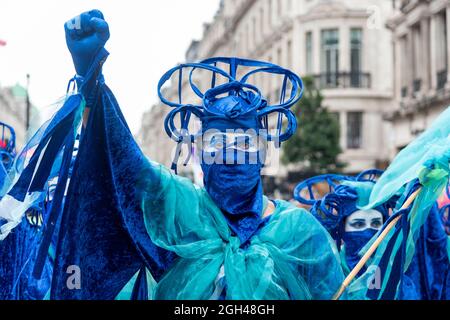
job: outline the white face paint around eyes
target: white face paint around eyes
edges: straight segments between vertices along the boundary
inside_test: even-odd
[[[380,230],[383,224],[383,217],[381,213],[376,210],[373,209],[369,210],[358,210],[346,218],[345,227],[345,231],[348,232],[359,231],[363,231],[369,228]]]
[[[256,152],[266,146],[261,141],[259,136],[255,135],[248,134],[227,132],[228,133],[215,132],[210,134],[206,133],[203,137],[201,149],[207,152],[217,152],[222,150],[225,145],[228,148],[235,149],[243,151],[252,152]]]

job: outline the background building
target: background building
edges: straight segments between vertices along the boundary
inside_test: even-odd
[[[386,113],[386,120],[390,121],[392,129],[390,139],[390,157],[392,158],[403,148],[428,127],[431,123],[450,103],[450,68],[450,0],[404,0],[397,2],[398,10],[394,16],[389,20],[388,25],[393,33],[395,64],[394,76],[395,82],[395,108]]]
[[[0,121],[6,123],[14,128],[16,135],[16,144],[18,151],[22,148],[29,137],[27,135],[26,120],[27,98],[27,90],[18,84],[12,87],[0,87]],[[30,120],[31,133],[39,124],[39,112],[35,107],[31,105]]]

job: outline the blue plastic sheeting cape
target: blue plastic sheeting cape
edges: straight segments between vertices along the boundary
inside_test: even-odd
[[[196,187],[187,179],[173,175],[163,167],[148,167],[152,172],[157,168],[160,179],[157,183],[151,179],[153,172],[143,176],[148,178],[143,186],[147,193],[143,203],[145,220],[148,233],[156,244],[161,247],[176,253],[180,257],[170,270],[158,283],[155,289],[155,299],[206,299],[217,298],[221,291],[217,281],[220,268],[224,267],[226,294],[225,299],[330,299],[343,281],[343,274],[333,241],[317,220],[306,211],[283,201],[275,201],[276,210],[251,239],[247,247],[242,247],[239,238],[232,233],[222,212],[212,200],[205,189]]]
[[[449,179],[450,139],[450,128],[448,124],[450,120],[450,108],[446,109],[429,129],[400,153],[374,187],[367,208],[371,208],[385,201],[400,190],[405,190],[397,203],[397,211],[411,194],[420,187],[421,191],[411,207],[395,213],[390,220],[399,215],[403,216],[396,226],[391,230],[376,252],[366,273],[353,283],[349,290],[350,297],[361,299],[400,299],[415,295],[424,298],[423,292],[440,292],[436,294],[426,294],[425,298],[441,299],[446,297],[441,294],[445,289],[445,281],[440,279],[436,282],[440,289],[436,289],[433,282],[425,281],[425,290],[422,284],[413,284],[418,292],[406,294],[402,287],[411,278],[408,274],[410,268],[415,268],[421,259],[430,259],[434,262],[427,262],[427,268],[421,267],[421,273],[425,270],[448,270],[449,262],[444,257],[442,242],[432,246],[423,246],[423,242],[432,239],[440,239],[445,243],[445,238],[441,237],[443,230],[438,232],[438,228],[442,228],[442,221],[439,225],[427,226],[428,220],[441,221],[433,218],[434,212],[433,207],[447,184]],[[367,282],[375,281],[376,286],[367,286]],[[445,273],[439,271],[439,277],[445,277]],[[419,260],[414,258],[418,255],[424,255]],[[413,281],[418,277],[412,276]],[[369,247],[370,242],[363,251]]]

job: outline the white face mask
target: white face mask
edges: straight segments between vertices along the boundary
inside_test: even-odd
[[[362,231],[370,228],[371,229],[380,230],[383,225],[383,217],[381,213],[376,210],[373,209],[369,210],[359,210],[355,212],[346,218],[345,228],[345,232]]]

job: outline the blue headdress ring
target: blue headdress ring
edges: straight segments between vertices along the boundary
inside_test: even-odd
[[[181,96],[183,69],[201,69],[213,72],[213,74],[219,74],[227,79],[231,82],[235,80],[226,72],[216,67],[200,63],[184,63],[186,64],[181,64],[167,71],[160,79],[158,83],[158,95],[162,103],[167,105],[171,107],[182,107],[187,105],[194,106],[201,109],[204,107],[201,105],[184,104],[181,100]],[[179,72],[178,85],[178,102],[170,101],[165,98],[162,88],[167,81],[169,81],[175,72]],[[190,82],[192,90],[200,97],[203,98],[203,95],[199,95],[200,90],[196,86],[192,87],[192,70],[190,75]]]
[[[303,181],[297,185],[294,191],[294,199],[303,204],[311,206],[324,198],[317,198],[314,192],[314,185],[321,183],[325,183],[328,188],[328,193],[332,193],[341,182],[348,179],[348,177],[342,175],[334,174],[326,174],[313,177]],[[308,195],[308,198],[305,197]]]
[[[261,123],[261,127],[267,130],[269,129],[268,120],[268,116],[271,114],[278,113],[277,128],[277,135],[268,134],[265,138],[268,141],[277,141],[278,144],[287,140],[294,134],[297,128],[297,121],[295,116],[290,109],[293,106],[300,100],[303,94],[303,83],[300,77],[288,70],[277,66],[273,66],[269,67],[265,67],[254,70],[244,75],[241,81],[246,83],[251,76],[260,73],[264,73],[284,75],[283,85],[280,91],[279,104],[266,104],[259,112],[259,116]],[[286,101],[286,93],[288,84],[292,85],[289,98]],[[282,132],[283,116],[287,119],[287,126],[284,132]]]
[[[296,104],[301,98],[303,94],[303,83],[300,77],[291,71],[271,63],[246,59],[223,57],[216,57],[204,60],[200,63],[215,66],[216,67],[218,63],[229,65],[229,70],[230,76],[242,83],[247,83],[251,77],[257,74],[281,75],[284,76],[282,87],[280,89],[280,103],[272,105],[267,104],[263,107],[268,108],[289,108]],[[239,66],[254,68],[256,68],[246,73],[239,79],[237,79],[237,75]],[[197,95],[202,98],[204,96],[193,82],[192,77],[195,67],[190,74],[190,83]],[[286,100],[286,91],[289,83],[291,86],[290,95],[288,100]],[[214,72],[211,82],[211,86],[214,87],[216,81]],[[262,92],[262,96],[265,97],[265,96]]]

